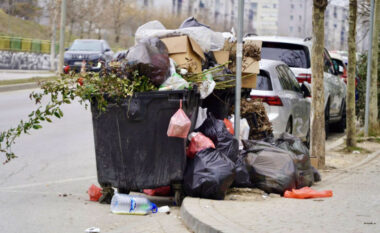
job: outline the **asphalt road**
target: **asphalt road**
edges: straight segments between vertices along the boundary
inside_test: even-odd
[[[94,146],[91,113],[78,103],[74,103],[63,107],[64,117],[59,120],[55,118],[52,124],[44,123],[42,129],[33,131],[30,135],[25,135],[18,139],[13,148],[18,157],[9,163],[4,165],[0,164],[0,232],[14,233],[25,232],[33,233],[48,232],[83,232],[87,228],[95,226],[100,228],[102,232],[188,232],[178,215],[178,207],[171,206],[172,213],[168,215],[164,214],[152,214],[147,216],[113,215],[110,211],[109,205],[103,205],[90,201],[86,192],[90,184],[97,184]],[[16,125],[20,119],[26,120],[27,115],[37,107],[27,98],[32,90],[17,91],[0,93],[0,132]],[[152,201],[159,205],[171,204],[173,200],[166,198],[156,198]],[[335,139],[341,135],[333,135],[330,139]],[[0,157],[0,161],[4,161],[4,157]]]
[[[74,103],[63,107],[64,117],[51,123],[44,123],[42,129],[33,131],[30,135],[25,135],[16,141],[13,150],[19,157],[4,165],[0,164],[0,232],[14,233],[25,232],[35,233],[46,232],[83,232],[87,228],[95,226],[100,228],[101,232],[187,232],[178,215],[178,208],[171,206],[172,211],[170,215],[159,213],[146,216],[116,215],[112,214],[109,206],[90,201],[86,192],[91,184],[97,184],[94,146],[91,113],[78,103]],[[0,132],[16,125],[20,119],[26,119],[27,115],[37,107],[27,98],[32,90],[18,91],[0,93]],[[171,204],[172,200],[165,198],[155,198],[154,202],[159,205]],[[0,161],[4,161],[4,157],[0,157]]]

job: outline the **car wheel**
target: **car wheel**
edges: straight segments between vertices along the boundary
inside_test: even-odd
[[[328,139],[328,135],[330,131],[329,122],[329,112],[330,108],[329,107],[329,103],[328,103],[325,110],[325,139]]]
[[[290,118],[287,123],[285,131],[287,133],[292,134],[292,122],[291,118]]]
[[[346,107],[344,103],[343,104],[341,115],[341,120],[335,124],[335,127],[336,131],[341,133],[344,132],[344,131],[346,127]]]

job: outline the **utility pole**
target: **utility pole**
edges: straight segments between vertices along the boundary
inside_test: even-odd
[[[61,5],[61,14],[60,31],[60,35],[59,54],[59,63],[57,68],[58,72],[58,73],[62,73],[63,69],[64,61],[64,43],[65,29],[66,11],[66,0],[62,0]]]
[[[365,111],[365,119],[364,136],[368,138],[368,133],[369,115],[369,111],[370,91],[371,76],[372,64],[372,43],[373,31],[374,11],[375,6],[374,4],[374,0],[371,0],[371,2],[370,9],[371,7],[370,16],[370,25],[369,44],[367,60],[367,66],[366,85],[366,92]]]
[[[240,116],[241,94],[241,87],[242,65],[242,55],[243,45],[242,41],[243,33],[244,8],[244,0],[239,0],[238,5],[238,26],[237,37],[236,58],[236,77],[235,98],[235,111],[234,128],[235,136],[239,141],[240,137]]]

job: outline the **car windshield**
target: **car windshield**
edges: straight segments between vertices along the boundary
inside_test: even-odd
[[[268,42],[263,42],[261,56],[262,54],[262,58],[267,59],[281,61],[285,63],[290,67],[299,68],[310,68],[310,62],[308,54],[308,50],[306,46],[291,44],[284,43]]]
[[[69,50],[72,51],[101,51],[101,43],[100,41],[96,41],[80,40],[76,40],[72,45]]]
[[[262,72],[258,75],[257,74],[256,85],[256,90],[273,90],[272,87],[271,81],[268,75],[267,75]]]

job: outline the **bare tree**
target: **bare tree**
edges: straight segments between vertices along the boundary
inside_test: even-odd
[[[370,132],[375,132],[379,129],[378,114],[378,86],[377,82],[378,68],[379,37],[380,27],[380,0],[375,1],[374,21],[373,25],[374,29],[373,33],[371,49],[372,49],[372,58],[371,81],[370,96],[369,113],[369,126]]]
[[[313,76],[312,81],[312,103],[311,126],[311,156],[318,158],[318,167],[321,168],[325,166],[325,138],[326,132],[325,132],[324,103],[324,89],[323,82],[324,60],[323,56],[324,46],[324,18],[325,10],[328,4],[328,0],[313,0],[313,11],[312,15],[313,35],[312,58],[312,72]]]
[[[357,0],[350,0],[349,7],[349,23],[348,46],[348,78],[347,85],[348,83],[347,92],[346,106],[347,123],[346,121],[347,127],[347,135],[346,146],[351,147],[356,146],[356,142],[355,113],[355,88],[356,66],[356,32],[357,10]]]

